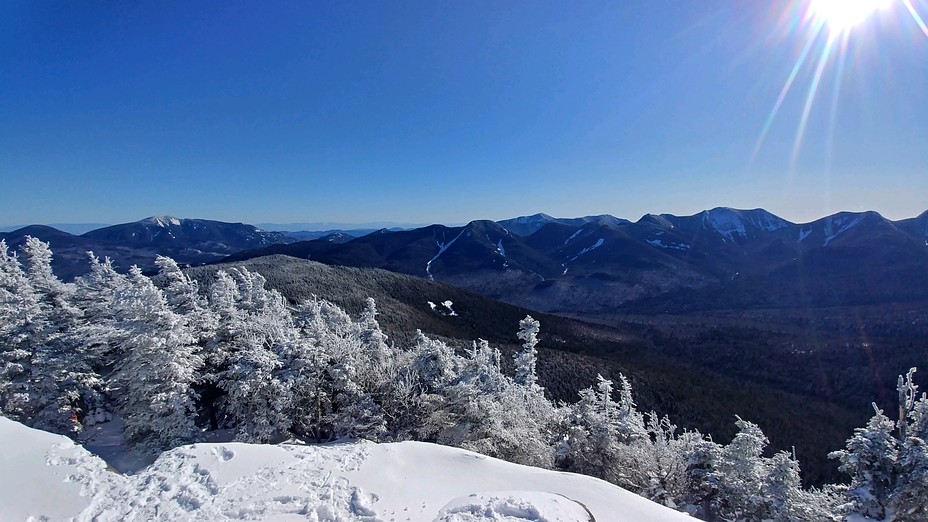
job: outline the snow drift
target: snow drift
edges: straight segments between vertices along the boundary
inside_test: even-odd
[[[106,463],[65,437],[32,429],[0,416],[0,520],[52,519],[101,520],[240,520],[387,521],[595,521],[685,520],[690,518],[603,481],[581,475],[554,472],[506,462],[463,450],[418,442],[379,444],[364,442],[337,443],[319,446],[220,443],[187,445],[165,452],[150,466],[133,475],[121,475],[108,469]]]

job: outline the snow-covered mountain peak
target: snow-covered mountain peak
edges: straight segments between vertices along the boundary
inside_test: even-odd
[[[735,240],[735,235],[745,239],[747,235],[745,224],[738,212],[730,208],[721,207],[706,211],[703,217],[703,223],[724,237],[730,240]]]
[[[528,224],[545,223],[550,222],[556,220],[552,216],[542,213],[538,213],[528,216],[520,216],[515,218],[509,219],[504,221],[516,223],[521,224]]]
[[[537,231],[547,224],[558,221],[556,219],[546,214],[540,213],[529,216],[524,216],[503,220],[496,222],[501,226],[513,233],[524,236],[529,235]]]
[[[788,227],[791,223],[762,209],[741,210],[724,207],[719,207],[703,212],[703,224],[710,228],[729,240],[733,240],[737,237],[746,238],[755,231],[771,232]]]
[[[164,228],[167,228],[171,226],[179,226],[182,224],[182,220],[176,217],[167,215],[161,215],[157,216],[152,216],[139,221],[140,224],[153,225]]]

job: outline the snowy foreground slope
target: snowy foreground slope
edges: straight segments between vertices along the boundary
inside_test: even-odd
[[[64,437],[32,429],[0,416],[0,520],[54,519],[103,520],[211,520],[438,521],[639,521],[686,520],[690,518],[600,480],[584,476],[520,466],[459,449],[414,442],[379,444],[360,442],[320,446],[256,445],[233,443],[188,445],[163,453],[154,464],[136,474],[127,476],[108,471],[104,462]]]

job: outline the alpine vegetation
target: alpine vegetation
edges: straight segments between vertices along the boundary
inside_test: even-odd
[[[263,275],[243,269],[219,270],[207,288],[201,288],[169,258],[158,258],[159,274],[148,278],[137,267],[122,275],[90,253],[91,272],[65,284],[51,270],[52,252],[46,243],[28,238],[24,263],[0,240],[0,413],[25,425],[77,438],[88,425],[120,419],[126,444],[152,455],[217,434],[240,442],[273,443],[291,439],[317,443],[352,437],[378,441],[425,441],[463,448],[520,464],[575,472],[598,477],[665,505],[707,520],[924,520],[928,488],[928,401],[914,386],[911,372],[899,380],[900,406],[895,422],[880,411],[848,440],[846,449],[832,453],[850,479],[850,484],[803,490],[798,460],[788,451],[766,456],[767,438],[757,425],[737,417],[738,433],[731,442],[722,445],[697,432],[680,430],[667,417],[637,410],[630,384],[624,376],[600,377],[571,404],[551,402],[536,372],[540,323],[529,316],[517,325],[522,348],[513,360],[514,375],[504,373],[501,352],[479,338],[463,351],[419,332],[408,345],[398,346],[379,328],[377,304],[371,298],[357,319],[330,302],[315,297],[295,305],[267,286]]]

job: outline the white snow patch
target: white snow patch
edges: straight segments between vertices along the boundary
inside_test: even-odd
[[[583,249],[563,264],[565,265],[574,261],[581,256],[595,249],[600,247],[604,242],[604,238],[599,238],[596,243],[589,247]]]
[[[677,250],[684,251],[688,250],[692,247],[688,244],[682,243],[675,243],[669,242],[665,244],[659,239],[653,239],[645,241],[652,246],[660,248]]]
[[[106,464],[65,437],[31,429],[6,418],[0,417],[0,497],[0,520],[41,520],[45,517],[54,520],[60,520],[76,515],[91,504],[90,492],[78,477],[99,475],[105,472]]]
[[[318,445],[256,445],[240,443],[198,444],[179,447],[162,454],[155,463],[133,475],[121,475],[107,470],[104,462],[65,438],[25,427],[0,416],[0,520],[63,519],[117,521],[178,520],[354,521],[509,520],[557,521],[576,520],[642,521],[680,521],[693,519],[598,479],[508,463],[464,450],[417,442],[378,444],[365,442]],[[509,491],[517,483],[520,491]]]
[[[432,263],[436,260],[459,238],[469,229],[465,228],[456,236],[450,241],[446,243],[442,242],[436,242],[439,249],[438,253],[431,259],[427,262],[426,269],[429,279],[434,280],[433,274],[431,272],[430,268]]]
[[[506,253],[502,243],[502,239],[501,238],[497,244],[497,251],[502,257],[506,257]]]
[[[175,217],[162,215],[163,216],[153,216],[144,221],[146,221],[163,228],[166,228],[172,225],[175,226],[181,226],[181,220]]]
[[[580,235],[583,230],[583,228],[579,229],[568,238],[565,240],[564,245],[566,245],[571,241],[577,237],[579,235]]]
[[[809,236],[812,232],[812,227],[808,228],[810,229],[800,229],[800,231],[799,238],[797,242],[801,242]]]
[[[437,313],[444,316],[456,316],[458,315],[453,308],[453,301],[447,300],[442,302],[440,307],[435,303],[431,301],[427,301],[428,304],[433,312]]]

